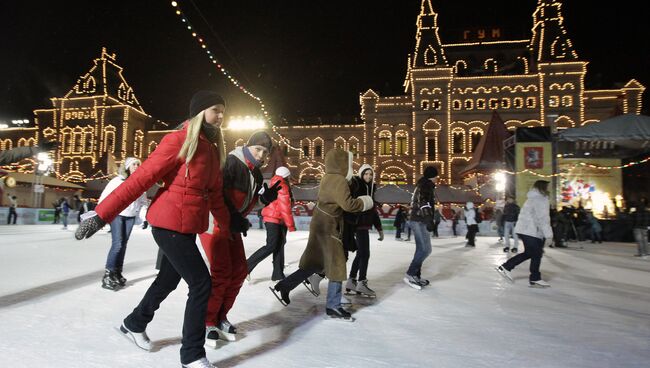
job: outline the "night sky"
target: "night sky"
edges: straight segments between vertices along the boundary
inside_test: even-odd
[[[247,87],[262,98],[273,115],[294,119],[298,117],[353,117],[359,114],[358,94],[370,88],[388,95],[401,94],[407,54],[413,51],[420,0],[237,1],[179,0],[179,4],[226,68]],[[63,96],[88,69],[104,47],[117,55],[117,60],[145,111],[157,119],[172,122],[186,118],[190,96],[198,89],[219,90],[228,101],[228,114],[256,114],[256,106],[249,97],[240,93],[218,72],[181,22],[168,1],[84,1],[49,2],[13,1],[4,3],[0,20],[3,35],[0,39],[0,120],[32,117],[32,109],[52,107],[49,98]],[[566,28],[581,59],[588,62],[587,88],[614,88],[634,77],[650,88],[650,39],[647,29],[647,13],[641,10],[639,1],[620,0],[606,3],[565,1],[563,6]],[[470,27],[500,27],[504,39],[529,39],[535,0],[487,1],[432,1],[436,9],[443,43],[459,42],[463,29]],[[644,114],[650,111],[650,99],[645,91]],[[218,38],[213,35],[203,17],[208,21]]]

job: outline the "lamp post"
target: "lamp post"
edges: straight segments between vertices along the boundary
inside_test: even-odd
[[[34,173],[34,180],[32,184],[33,190],[33,195],[32,208],[38,208],[42,207],[44,188],[43,181],[43,177],[48,174],[51,170],[52,166],[52,160],[47,152],[42,152],[37,155],[37,159],[38,163],[37,167]]]

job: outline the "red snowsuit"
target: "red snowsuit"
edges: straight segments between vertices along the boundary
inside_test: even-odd
[[[276,175],[270,180],[269,187],[271,187],[280,181],[280,187],[277,199],[266,206],[262,211],[263,221],[266,222],[278,224],[286,226],[289,232],[296,231],[292,210],[292,205],[293,199],[292,199],[289,187],[282,177],[278,175]]]
[[[247,264],[241,233],[233,233],[231,237],[220,236],[220,230],[215,223],[213,233],[207,232],[200,235],[200,240],[210,264],[210,270],[212,281],[212,289],[205,318],[206,326],[216,326],[219,322],[227,319],[227,314],[232,307],[247,274]],[[223,182],[224,198],[231,212],[236,211],[245,217],[250,212],[257,202],[258,198],[257,194],[261,187],[263,179],[260,170],[244,158],[241,146],[229,153],[223,171]]]

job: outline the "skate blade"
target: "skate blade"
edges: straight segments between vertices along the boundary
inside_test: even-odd
[[[311,294],[317,297],[320,295],[320,294],[315,291],[308,282],[304,281],[302,283],[307,289]]]
[[[206,339],[205,344],[205,346],[213,349],[217,349],[218,347],[218,341],[220,340],[212,340]]]
[[[417,290],[421,290],[423,286],[411,283],[408,279],[404,278],[403,280],[406,284],[412,288],[413,288]]]
[[[326,315],[325,318],[326,320],[342,322],[355,322],[356,319],[354,317],[344,318],[335,317]]]
[[[360,296],[366,298],[372,299],[376,298],[376,295],[361,293],[357,293],[357,296]]]
[[[280,301],[281,304],[286,307],[288,304],[282,299],[280,295],[278,295],[278,291],[277,291],[272,287],[269,286],[269,288],[278,301]]]
[[[534,284],[535,285],[530,285],[529,283],[529,287],[532,288],[537,288],[541,289],[550,288],[550,285],[546,286]]]
[[[236,341],[236,335],[231,333],[220,331],[222,330],[217,330],[217,332],[220,338],[227,341],[232,342]]]
[[[146,351],[150,351],[150,349],[148,349],[137,344],[134,337],[127,331],[126,334],[123,330],[122,332],[121,326],[119,327],[114,327],[114,328],[118,333],[129,341],[134,345],[139,348]]]

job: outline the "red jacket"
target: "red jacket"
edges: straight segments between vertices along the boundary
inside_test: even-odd
[[[272,187],[276,182],[281,181],[280,188],[277,199],[272,202],[262,210],[263,221],[287,226],[289,231],[294,231],[296,230],[292,212],[292,200],[289,187],[286,182],[281,176],[275,175],[270,182],[269,187]]]
[[[147,221],[153,226],[188,234],[200,234],[208,229],[208,212],[212,213],[222,229],[229,229],[230,216],[224,203],[222,176],[218,149],[201,134],[195,154],[188,166],[184,160],[179,159],[178,155],[186,136],[186,126],[183,129],[167,134],[155,150],[132,175],[97,206],[95,210],[102,220],[109,223],[125,208],[153,185],[162,180],[164,186],[159,189],[148,210]]]

